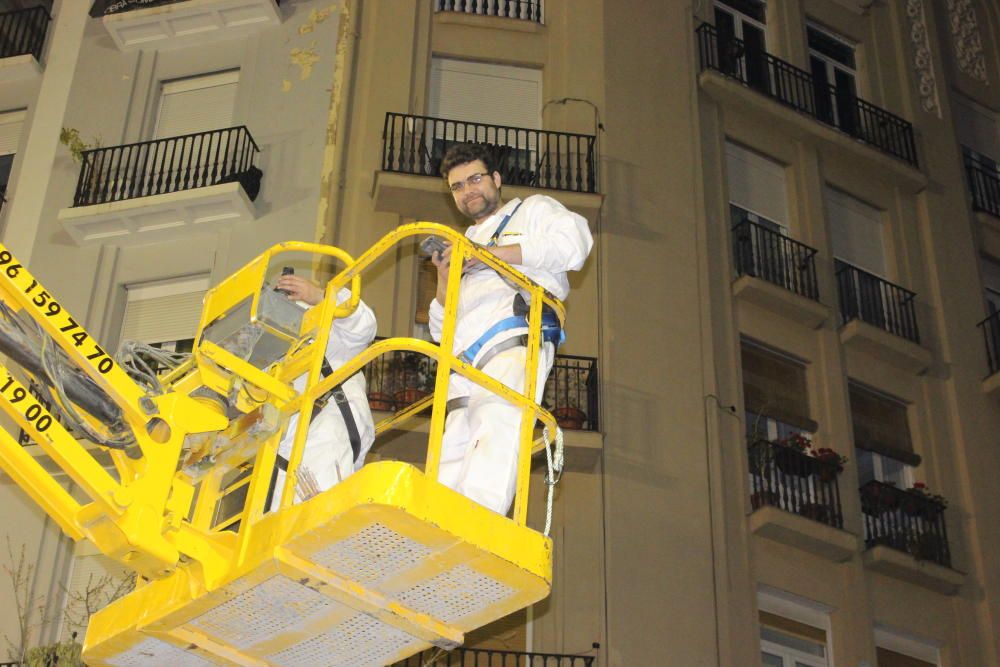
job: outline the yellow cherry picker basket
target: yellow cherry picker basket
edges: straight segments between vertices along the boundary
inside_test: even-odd
[[[556,434],[554,417],[534,402],[543,303],[564,317],[563,305],[519,273],[445,226],[422,222],[396,228],[357,259],[330,245],[288,242],[269,249],[207,293],[192,356],[151,385],[135,381],[5,247],[0,246],[0,347],[8,360],[0,368],[0,406],[79,488],[75,498],[6,430],[0,430],[0,466],[75,540],[90,539],[103,553],[138,573],[136,589],[92,616],[83,646],[86,664],[121,667],[159,665],[325,665],[351,667],[388,665],[432,646],[448,649],[461,645],[466,633],[547,597],[551,583],[551,540],[526,525],[528,490],[536,420]],[[303,502],[292,503],[313,402],[376,358],[397,349],[423,354],[438,362],[433,395],[377,424],[377,434],[393,428],[431,405],[425,467],[394,461],[372,462],[334,487]],[[401,242],[432,233],[454,244],[441,345],[410,338],[382,339],[324,379],[321,368],[332,320],[351,314],[361,298],[363,272],[380,258],[394,258]],[[459,373],[523,409],[513,518],[502,517],[437,482],[449,378]],[[452,354],[463,259],[474,255],[532,296],[524,392],[502,385]],[[326,284],[324,301],[305,311],[268,287],[267,278],[282,253],[311,253],[344,267]],[[278,444],[291,415],[299,416],[279,509],[267,511]],[[110,452],[114,469],[105,469],[93,456],[94,443]],[[25,389],[28,383],[48,388],[54,409]],[[307,390],[297,394],[291,380],[308,372]],[[73,414],[78,428],[70,433],[58,417]],[[350,289],[350,300],[338,304],[341,288]]]

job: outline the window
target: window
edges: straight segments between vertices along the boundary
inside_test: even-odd
[[[995,159],[1000,157],[1000,126],[997,121],[997,117],[994,112],[961,95],[956,94],[952,96],[953,104],[952,108],[955,131],[959,141],[969,154],[986,159],[996,165]]]
[[[859,121],[857,113],[857,96],[855,47],[845,39],[815,25],[808,25],[807,30],[810,68],[813,78],[818,117],[828,123],[832,124],[849,133],[856,133],[859,128]]]
[[[940,658],[938,648],[932,642],[903,633],[876,626],[875,633],[877,660],[877,667],[938,667]]]
[[[238,69],[224,72],[163,82],[153,136],[157,139],[227,128],[233,126],[235,101],[239,75]]]
[[[988,315],[992,315],[1000,310],[1000,262],[984,257],[981,260],[985,297]]]
[[[883,278],[887,272],[883,240],[884,232],[881,211],[843,192],[830,187],[825,187],[825,200],[828,219],[831,226],[833,253],[835,258]]]
[[[809,418],[809,406],[805,367],[803,363],[785,355],[762,347],[745,340],[741,346],[741,354],[747,434],[751,440],[762,439],[774,440],[803,432],[812,433],[817,430],[817,424]]]
[[[849,385],[849,396],[860,483],[864,484],[873,480],[895,484],[899,488],[909,488],[913,482],[912,467],[920,464],[921,458],[913,452],[908,422],[907,405],[900,400],[851,381]]]
[[[762,664],[766,667],[827,667],[829,608],[824,605],[768,587],[758,591],[758,616]]]
[[[766,28],[765,3],[760,0],[715,0],[714,15],[720,53],[719,61],[723,71],[738,77],[757,89],[765,89],[769,86],[766,57]]]
[[[0,207],[7,201],[6,192],[14,159],[21,137],[22,128],[25,115],[25,109],[0,113]]]
[[[191,350],[201,315],[203,297],[209,286],[208,276],[198,276],[184,279],[137,284],[126,286],[127,297],[121,339],[139,341],[172,351],[182,352]]]
[[[736,208],[746,214],[753,215],[752,220],[775,229],[781,229],[783,234],[788,219],[787,196],[784,166],[734,143],[726,141],[726,156],[727,176],[731,209]],[[733,218],[732,223],[736,224],[744,217],[741,213],[739,218]]]

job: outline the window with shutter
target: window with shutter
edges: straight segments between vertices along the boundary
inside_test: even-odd
[[[127,298],[121,338],[125,340],[135,340],[183,351],[185,341],[193,340],[200,319],[203,297],[209,286],[208,276],[199,276],[184,279],[126,286]]]
[[[975,155],[993,160],[1000,159],[1000,127],[995,113],[962,95],[954,94],[952,108],[955,131],[960,143]]]
[[[996,312],[1000,311],[1000,262],[984,257],[982,257],[981,262],[985,296],[987,302],[988,314],[992,314]]]
[[[731,142],[726,142],[726,153],[727,175],[730,204],[751,217],[754,222],[767,223],[778,226],[783,234],[788,220],[786,180],[784,166],[780,164]],[[732,220],[733,225],[740,221],[742,217]]]
[[[921,459],[913,450],[908,420],[907,405],[902,401],[851,381],[849,385],[849,396],[855,446],[896,460],[911,466],[919,465]]]
[[[833,253],[836,258],[885,279],[887,273],[883,240],[884,230],[880,211],[853,197],[828,186],[825,190],[825,199],[828,221],[831,226]]]
[[[161,89],[160,102],[153,135],[154,139],[172,137],[233,127],[235,101],[239,76],[238,69],[223,72],[163,82]]]
[[[875,634],[877,657],[877,667],[938,667],[940,663],[939,649],[932,642],[909,635],[886,629],[882,627],[876,627]]]
[[[25,116],[25,109],[0,113],[0,205],[6,201],[6,192],[15,155],[20,141],[23,123]]]
[[[745,408],[747,413],[778,421],[791,426],[800,431],[814,432],[818,425],[809,416],[809,408],[806,371],[803,364],[788,357],[745,341],[741,346],[741,353]],[[770,433],[757,433],[761,437],[772,437]],[[748,417],[748,424],[758,420]]]
[[[765,667],[827,667],[829,612],[813,604],[800,603],[797,596],[769,589],[758,591],[758,619],[760,631],[760,644],[762,663]]]

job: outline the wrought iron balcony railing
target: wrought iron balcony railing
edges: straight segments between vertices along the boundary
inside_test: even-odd
[[[985,212],[996,217],[1000,217],[1000,173],[998,173],[996,164],[990,164],[966,153],[964,157],[967,176],[974,210]]]
[[[435,0],[435,12],[456,12],[518,19],[542,23],[542,0]]]
[[[812,300],[819,300],[814,257],[817,251],[807,245],[789,238],[760,224],[744,219],[732,228],[734,260],[737,274],[758,277]]]
[[[593,667],[596,661],[595,657],[562,654],[469,648],[461,647],[448,652],[438,649],[429,649],[394,664],[390,667]]]
[[[838,462],[820,459],[790,446],[764,440],[758,440],[750,443],[748,452],[751,488],[751,504],[754,511],[768,505],[841,529],[843,522],[838,483],[840,466]]]
[[[918,165],[913,129],[911,123],[852,94],[846,94],[830,84],[816,80],[811,73],[762,51],[756,50],[735,38],[720,38],[715,27],[709,24],[703,24],[697,28],[701,70],[711,69],[736,79],[755,90],[902,160],[914,166]]]
[[[598,427],[598,382],[597,359],[570,355],[556,355],[553,367],[546,384],[542,404],[554,414],[562,429],[597,431]],[[397,351],[373,360],[363,368],[371,410],[398,411],[433,392],[437,365],[435,361],[416,352]]]
[[[96,17],[113,14],[118,14],[135,10],[187,2],[187,0],[95,0],[90,12],[91,17]],[[280,5],[282,0],[275,0],[276,4]]]
[[[835,267],[839,296],[841,320],[843,324],[854,319],[859,319],[893,334],[919,344],[920,340],[914,305],[915,293],[840,260],[835,260]]]
[[[48,25],[51,19],[48,13],[44,7],[39,6],[32,8],[7,12],[0,14],[0,58],[5,58],[28,54],[33,55],[36,60],[40,62]]]
[[[989,373],[991,375],[1000,371],[1000,311],[996,311],[977,324],[983,332],[986,348]]]
[[[951,566],[949,546],[944,514],[945,504],[915,491],[899,489],[892,485],[873,480],[861,486],[860,493],[866,544],[869,548],[882,545],[911,554],[917,559],[930,561],[947,567]]]
[[[253,201],[259,192],[262,173],[255,165],[259,148],[245,126],[229,128],[118,146],[97,148],[83,152],[81,169],[74,198],[74,206],[84,206],[181,191],[230,182],[239,182]]]
[[[382,167],[384,171],[433,176],[438,176],[442,158],[450,145],[467,142],[486,144],[493,151],[504,184],[592,193],[597,191],[597,161],[595,136],[589,135],[493,125],[388,112],[386,116],[383,133],[383,152]]]

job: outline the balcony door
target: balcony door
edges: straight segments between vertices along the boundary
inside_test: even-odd
[[[431,68],[428,114],[433,118],[411,128],[417,136],[413,144],[429,154],[415,157],[421,162],[426,158],[432,174],[436,175],[445,150],[453,143],[469,141],[490,145],[494,151],[504,182],[533,185],[541,172],[553,166],[544,164],[546,146],[539,146],[538,130],[542,128],[542,72],[538,69],[490,63],[483,63],[434,57]]]
[[[953,97],[953,117],[956,134],[962,147],[970,189],[975,207],[994,213],[1000,211],[1000,166],[997,161],[1000,157],[1000,126],[996,113],[973,101],[956,93]]]
[[[809,25],[807,29],[810,69],[813,77],[817,116],[826,123],[833,125],[852,135],[857,135],[861,132],[860,121],[858,116],[855,48],[847,39],[814,25]]]
[[[769,90],[769,83],[766,58],[766,6],[764,0],[714,0],[714,18],[718,37],[719,61],[722,70],[728,74],[735,76],[755,88],[762,90]]]

